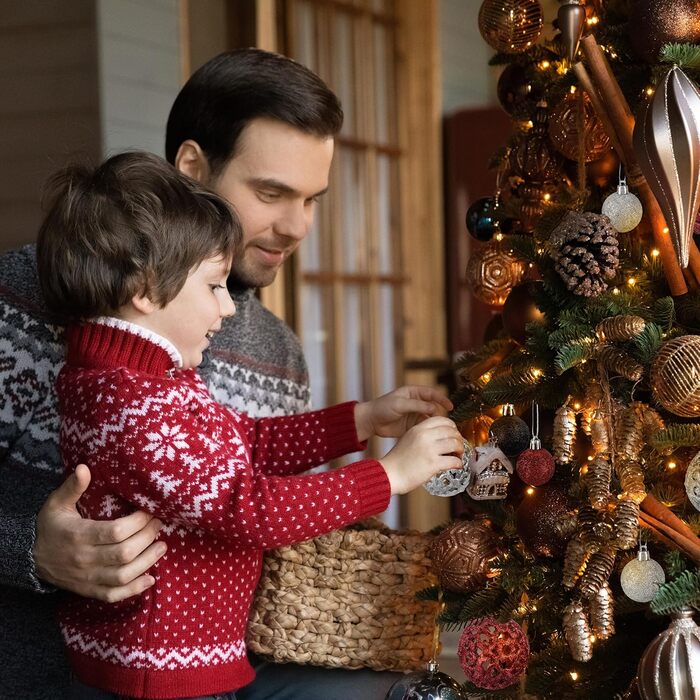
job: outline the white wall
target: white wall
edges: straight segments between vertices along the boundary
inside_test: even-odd
[[[170,108],[182,84],[180,42],[179,0],[97,0],[97,31],[99,51],[100,99],[102,145],[103,155],[130,148],[138,148],[164,155],[165,126]]]

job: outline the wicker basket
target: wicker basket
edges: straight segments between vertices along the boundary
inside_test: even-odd
[[[414,532],[393,532],[376,519],[293,546],[285,547],[267,553],[249,622],[247,644],[252,651],[274,661],[351,669],[361,668],[402,671],[423,668],[430,656],[437,603],[416,600],[415,593],[422,588],[437,584],[428,556],[429,536]]]

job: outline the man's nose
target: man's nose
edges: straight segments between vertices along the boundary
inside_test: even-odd
[[[277,220],[274,227],[276,233],[300,241],[304,239],[310,230],[313,220],[313,205],[306,206],[303,202],[289,204],[283,215]]]

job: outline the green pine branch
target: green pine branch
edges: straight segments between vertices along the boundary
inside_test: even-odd
[[[677,612],[684,608],[691,607],[700,611],[700,570],[682,572],[676,579],[661,586],[650,604],[651,609],[655,614],[667,615],[673,612]]]
[[[666,425],[666,428],[655,434],[651,439],[652,446],[659,450],[671,448],[675,449],[679,447],[700,447],[700,424],[690,424],[672,423]]]
[[[659,58],[661,62],[675,64],[682,67],[691,69],[700,70],[700,45],[687,43],[667,43],[662,48],[660,52]]]
[[[550,348],[556,350],[565,344],[574,343],[578,343],[591,344],[595,342],[594,330],[590,324],[573,322],[565,325],[561,325],[561,316],[560,319],[560,327],[548,335],[548,343]]]
[[[557,352],[554,363],[557,372],[561,374],[591,359],[595,351],[595,344],[592,342],[575,342],[562,345]]]
[[[670,329],[675,319],[675,306],[673,298],[669,296],[667,296],[655,300],[655,301],[652,307],[652,320],[664,330],[666,331]]]
[[[654,323],[648,322],[643,331],[632,340],[630,344],[630,350],[633,356],[645,365],[650,365],[652,361],[658,352],[663,342],[663,331],[661,327]]]

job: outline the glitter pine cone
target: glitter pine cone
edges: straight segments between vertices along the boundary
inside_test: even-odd
[[[458,657],[464,673],[471,682],[481,688],[491,690],[505,688],[515,683],[526,669],[529,655],[529,642],[519,625],[513,621],[502,623],[489,616],[473,620],[467,624],[460,638],[458,648]]]
[[[554,261],[556,270],[570,291],[579,296],[590,297],[596,296],[608,288],[607,280],[614,278],[620,262],[617,233],[607,217],[590,212],[578,212],[570,211],[555,229],[550,239],[551,249],[550,256]]]

